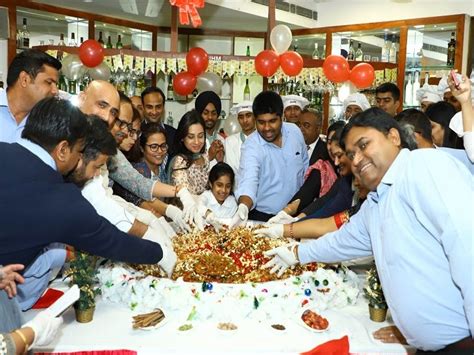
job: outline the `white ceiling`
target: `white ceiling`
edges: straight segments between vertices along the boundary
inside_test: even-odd
[[[91,13],[102,14],[109,16],[152,25],[170,27],[171,6],[168,0],[65,0],[58,1],[52,0],[35,0],[35,2],[48,4],[66,8],[79,10]],[[266,31],[267,27],[267,7],[255,4],[250,5],[259,7],[258,15],[213,4],[206,1],[204,9],[197,9],[203,22],[203,28],[212,29],[254,31]],[[295,25],[285,21],[277,21],[288,24],[291,28],[300,28],[306,26]],[[241,4],[245,4],[245,0],[233,0]],[[191,26],[184,26],[180,25],[180,27],[193,27]],[[219,2],[219,0],[213,2]]]

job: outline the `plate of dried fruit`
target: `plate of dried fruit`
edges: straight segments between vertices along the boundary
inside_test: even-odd
[[[133,316],[133,320],[132,325],[133,329],[148,330],[154,330],[160,328],[168,322],[169,318],[165,316],[164,312],[160,309],[156,309],[150,313],[140,314]]]
[[[306,329],[315,332],[324,332],[328,330],[330,326],[330,323],[326,315],[322,312],[318,312],[312,309],[307,308],[303,312],[298,315],[297,323]]]

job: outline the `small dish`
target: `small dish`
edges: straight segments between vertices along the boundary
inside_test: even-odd
[[[297,322],[299,325],[310,331],[317,333],[321,333],[327,331],[330,327],[330,322],[326,315],[322,312],[318,312],[315,310],[307,308],[300,313]],[[314,327],[311,326],[307,323],[313,324]]]
[[[277,334],[282,334],[287,332],[287,325],[281,322],[271,322],[267,325],[269,326],[271,331]]]
[[[133,328],[137,330],[149,331],[158,329],[164,326],[170,319],[167,315],[163,312],[164,317],[160,322],[153,326],[145,327],[141,327]]]
[[[220,322],[216,324],[216,327],[220,334],[227,335],[231,335],[236,333],[239,327],[235,323],[231,322]]]

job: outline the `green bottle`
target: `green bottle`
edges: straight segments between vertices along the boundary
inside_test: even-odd
[[[113,46],[111,42],[111,36],[108,36],[108,40],[107,43],[106,48],[113,48]]]
[[[244,100],[246,101],[250,101],[250,94],[249,79],[246,79],[246,84],[244,88]]]
[[[246,48],[246,56],[250,56],[250,47],[249,44]]]
[[[119,33],[118,38],[116,45],[117,50],[118,49],[122,49],[123,47],[123,45],[121,40],[121,36]]]

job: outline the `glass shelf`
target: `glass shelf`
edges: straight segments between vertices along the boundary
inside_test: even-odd
[[[443,65],[438,65],[434,66],[417,66],[406,68],[407,73],[408,72],[419,71],[434,71],[445,70],[449,70],[453,69],[453,66]]]

